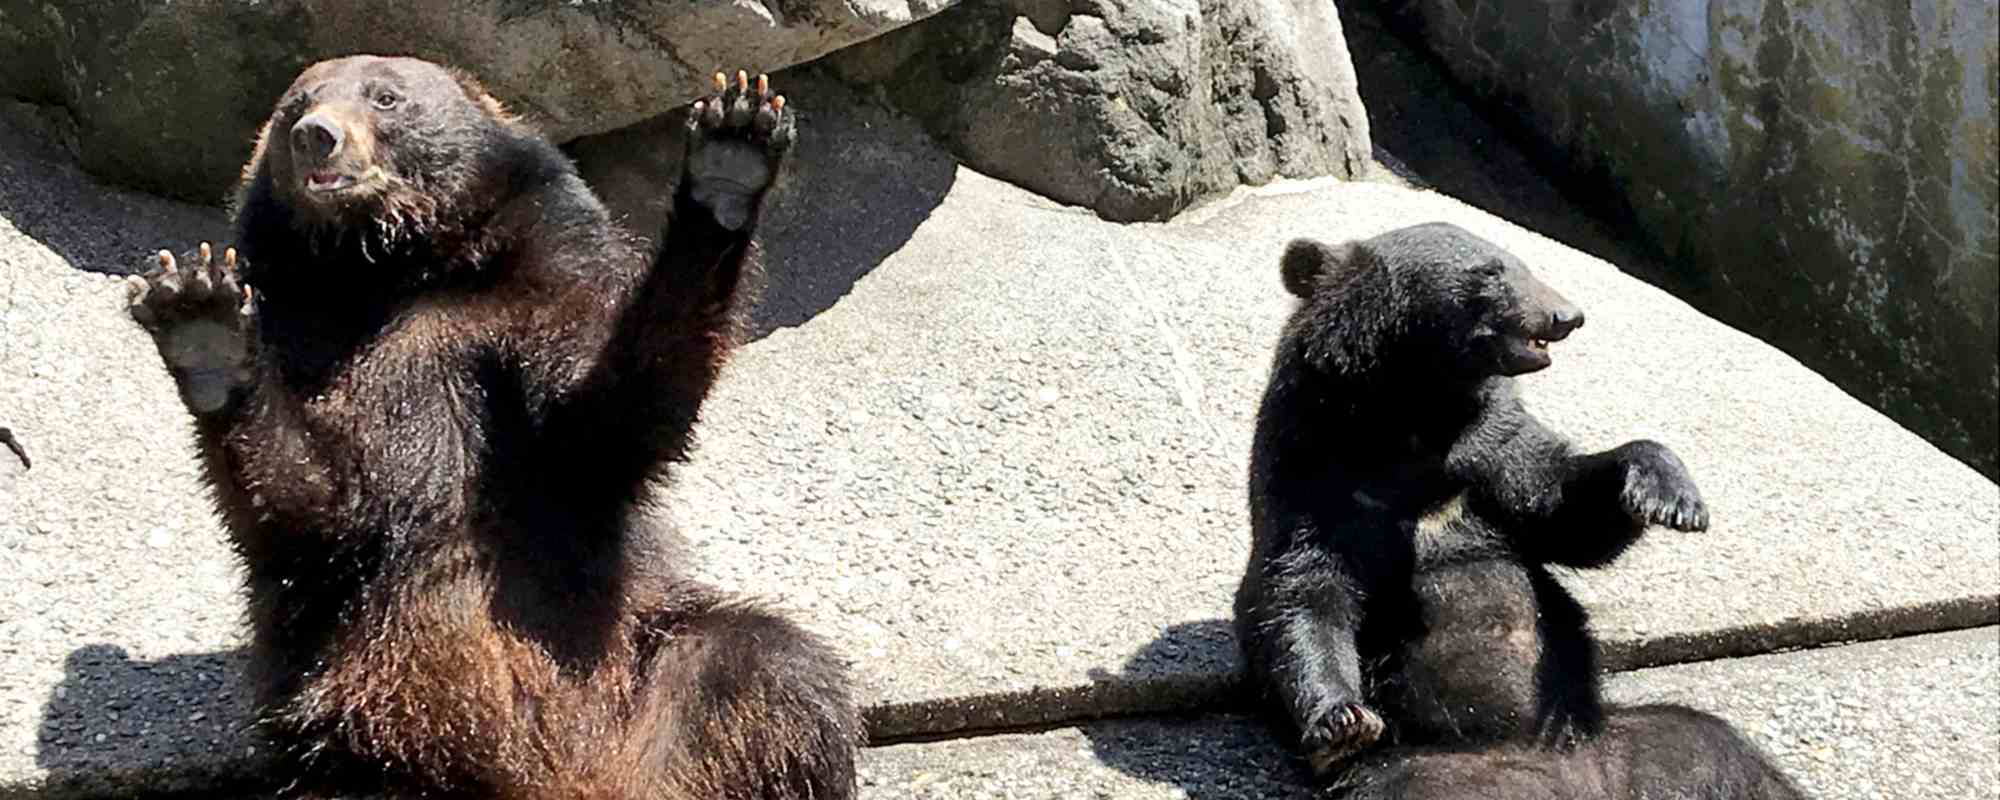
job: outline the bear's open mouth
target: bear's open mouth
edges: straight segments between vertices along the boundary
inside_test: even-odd
[[[1537,371],[1548,367],[1552,364],[1551,344],[1564,338],[1567,332],[1550,330],[1530,332],[1517,330],[1498,336],[1500,367],[1503,374],[1516,375]]]
[[[306,184],[309,190],[317,192],[330,192],[342,190],[353,186],[356,182],[353,177],[331,170],[317,170],[308,174]]]

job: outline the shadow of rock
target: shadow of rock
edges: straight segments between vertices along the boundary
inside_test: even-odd
[[[147,256],[164,247],[182,251],[202,240],[223,241],[229,226],[221,209],[178,202],[99,183],[80,169],[63,143],[67,121],[60,110],[12,101],[0,101],[0,170],[0,219],[54,251],[76,268],[93,272],[127,275],[148,266]]]
[[[252,706],[240,681],[246,658],[241,651],[176,655],[153,661],[133,660],[121,646],[95,643],[75,650],[65,660],[63,677],[44,708],[37,744],[36,765],[47,773],[40,796],[125,798],[210,797],[252,794],[270,749],[251,728]]]
[[[800,136],[785,176],[770,196],[759,236],[767,278],[760,303],[752,313],[750,335],[757,339],[775,330],[804,323],[845,296],[855,282],[901,247],[941,202],[955,180],[957,162],[913,120],[827,74],[817,66],[809,65],[773,74],[772,81],[797,113]],[[663,225],[677,181],[684,144],[681,127],[685,112],[677,109],[624,129],[574,140],[564,145],[586,180],[628,228],[651,243]]]
[[[1177,714],[1152,718],[1093,722],[1080,727],[1099,762],[1143,780],[1176,787],[1191,800],[1253,800],[1312,797],[1308,775],[1254,712],[1247,689],[1234,679],[1211,684],[1206,695],[1181,697]],[[1159,637],[1133,654],[1120,668],[1123,675],[1183,674],[1193,672],[1240,675],[1240,659],[1229,620],[1217,619],[1178,624],[1165,629]],[[1091,676],[1098,683],[1118,679],[1099,670]]]

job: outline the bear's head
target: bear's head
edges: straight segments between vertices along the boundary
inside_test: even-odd
[[[515,123],[500,104],[463,73],[419,59],[360,55],[319,62],[305,69],[282,96],[260,136],[245,182],[264,172],[273,194],[291,209],[298,223],[314,227],[367,225],[390,235],[422,229],[443,211],[439,204],[467,196],[467,187],[477,179],[493,136]]]
[[[1549,343],[1563,339],[1583,324],[1583,312],[1536,278],[1513,254],[1453,224],[1431,223],[1397,229],[1371,238],[1330,245],[1305,238],[1289,242],[1280,261],[1286,289],[1307,301],[1295,324],[1301,326],[1308,358],[1326,368],[1348,373],[1389,368],[1408,374],[1474,378],[1520,375],[1550,366]]]

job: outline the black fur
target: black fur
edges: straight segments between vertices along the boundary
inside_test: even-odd
[[[638,523],[648,489],[687,454],[699,410],[736,338],[739,313],[756,268],[751,222],[789,147],[791,124],[760,86],[735,85],[703,102],[727,115],[688,115],[690,153],[657,254],[639,253],[555,147],[510,117],[468,78],[420,60],[355,57],[309,67],[282,99],[247,171],[235,218],[242,269],[207,250],[178,267],[170,257],[137,284],[133,313],[151,330],[195,417],[208,478],[246,568],[254,675],[267,726],[305,791],[381,790],[406,797],[767,799],[852,797],[860,726],[844,664],[825,644],[779,615],[692,581],[674,535]]]
[[[1584,611],[1550,575],[1547,564],[1590,568],[1609,564],[1651,524],[1701,531],[1708,515],[1686,467],[1664,446],[1641,439],[1601,453],[1580,453],[1526,412],[1509,377],[1548,366],[1547,344],[1582,325],[1582,313],[1533,277],[1515,256],[1454,226],[1429,223],[1335,246],[1298,239],[1281,259],[1284,284],[1303,299],[1279,342],[1257,423],[1249,476],[1253,548],[1235,603],[1236,623],[1254,683],[1315,769],[1372,785],[1431,785],[1434,770],[1501,775],[1518,762],[1665,747],[1708,752],[1717,764],[1764,764],[1738,740],[1715,732],[1721,723],[1680,712],[1647,712],[1644,725],[1601,707],[1595,651]],[[1399,749],[1354,768],[1350,759],[1377,745],[1461,750],[1452,760]],[[1469,778],[1463,797],[1543,797],[1535,792],[1486,794]],[[1545,762],[1550,775],[1567,774],[1560,760]],[[1643,745],[1606,735],[1640,736],[1650,737]],[[1624,797],[1579,789],[1575,796]]]

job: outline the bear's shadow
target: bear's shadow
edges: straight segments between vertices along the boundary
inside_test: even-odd
[[[66,797],[113,798],[219,797],[254,793],[264,776],[271,748],[252,730],[252,706],[242,676],[247,658],[242,650],[170,655],[156,660],[133,659],[121,646],[99,643],[76,648],[64,661],[64,673],[43,709],[35,751],[35,765],[45,772],[46,789]]]
[[[1302,800],[1313,797],[1308,775],[1254,710],[1246,689],[1237,678],[1216,686],[1213,682],[1160,705],[1174,707],[1163,714],[1138,718],[1102,720],[1079,726],[1099,763],[1150,783],[1174,786],[1189,800]],[[1217,619],[1174,624],[1130,656],[1120,668],[1121,677],[1094,670],[1092,681],[1145,681],[1147,676],[1190,672],[1214,674],[1218,669],[1240,675],[1234,635],[1229,620]]]

